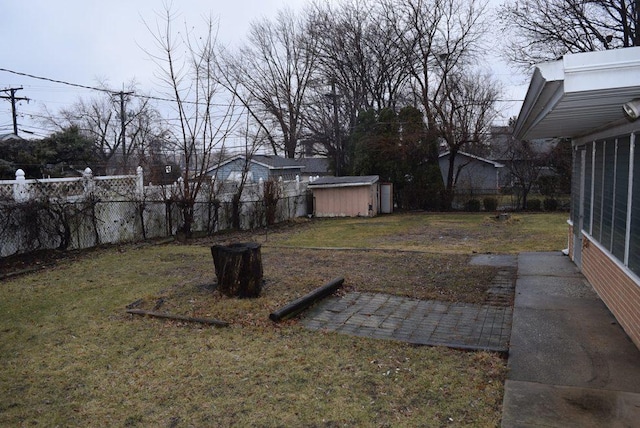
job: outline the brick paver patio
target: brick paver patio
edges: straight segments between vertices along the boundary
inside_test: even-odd
[[[512,317],[512,303],[515,280],[515,258],[500,260],[500,269],[488,291],[488,300],[491,304],[482,305],[420,300],[383,294],[353,292],[341,297],[333,297],[326,299],[308,311],[302,319],[303,326],[310,329],[335,331],[341,333],[372,338],[397,340],[421,345],[444,346],[463,349],[508,352]],[[486,256],[475,261],[479,264],[484,264]]]

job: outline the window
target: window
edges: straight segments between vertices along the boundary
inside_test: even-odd
[[[640,201],[636,199],[632,202],[631,213],[630,235],[629,250],[629,258],[628,265],[631,270],[640,275]],[[640,189],[640,150],[638,150],[638,144],[636,144],[634,149],[633,168],[632,176],[633,176],[632,186],[633,186],[632,192],[637,193]]]
[[[593,168],[593,193],[592,222],[592,228],[591,235],[599,242],[601,242],[602,233],[602,215],[603,181],[604,144],[603,140],[595,144]]]
[[[630,141],[630,137],[624,137],[617,140],[615,171],[615,186],[612,243],[612,254],[621,261],[624,261],[626,242],[627,216],[628,195],[629,187],[629,169]]]
[[[575,152],[574,174],[579,174],[581,150],[585,149],[584,166],[584,196],[583,205],[584,215],[583,230],[587,233],[624,265],[640,276],[640,198],[630,198],[630,192],[637,195],[640,190],[640,148],[635,143],[636,137],[632,135],[586,144]],[[581,191],[579,187],[571,189],[577,192]],[[579,176],[574,176],[574,180],[580,180]],[[576,201],[574,194],[571,200]]]
[[[603,171],[602,192],[602,204],[601,233],[600,242],[607,250],[611,251],[612,247],[614,194],[616,163],[616,140],[607,140],[604,144],[604,162],[602,166]]]
[[[573,161],[571,191],[571,207],[570,218],[574,225],[574,233],[578,233],[580,209],[579,210],[580,197],[581,179],[583,156],[585,153],[585,146],[575,147],[573,151]]]
[[[591,210],[592,188],[593,149],[593,143],[586,144],[585,168],[584,199],[584,216],[583,223],[585,231],[590,234],[592,233],[591,222]]]

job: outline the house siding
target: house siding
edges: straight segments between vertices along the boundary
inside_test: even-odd
[[[456,192],[460,193],[477,194],[494,194],[498,192],[499,186],[499,168],[490,163],[471,158],[462,153],[458,153],[454,162],[454,174],[462,166],[456,185]],[[450,155],[440,157],[439,162],[443,181],[446,185],[447,176],[449,169],[449,163]]]
[[[249,174],[247,178],[247,182],[252,183],[256,183],[261,180],[266,181],[270,179],[277,180],[281,178],[286,181],[296,180],[300,177],[303,166],[296,161],[291,159],[281,158],[276,156],[256,155],[249,161]],[[245,166],[245,160],[244,156],[237,156],[237,157],[210,169],[205,173],[209,176],[215,176],[217,180],[224,181],[230,180],[230,176],[233,172],[237,176],[242,172]],[[236,181],[234,178],[230,181]]]
[[[227,163],[212,171],[209,175],[217,174],[217,180],[227,180],[230,174],[235,171],[241,171],[244,167],[245,159],[236,159]],[[269,177],[269,169],[261,165],[250,163],[250,169],[252,177],[250,181],[257,182],[262,178],[265,182]]]
[[[582,272],[636,346],[640,349],[640,314],[638,310],[640,306],[640,282],[636,276],[618,262],[591,237],[585,234],[583,238],[582,255]]]

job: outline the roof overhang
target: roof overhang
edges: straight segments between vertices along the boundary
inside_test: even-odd
[[[354,176],[332,177],[323,177],[309,183],[308,187],[314,189],[327,188],[337,188],[352,187],[371,186],[379,181],[379,176],[375,175],[376,176]]]
[[[627,121],[622,106],[627,102],[640,97],[640,47],[620,49],[567,55],[556,61],[539,64],[535,69],[514,130],[515,137],[519,139],[533,139],[559,137],[577,137],[592,133]]]

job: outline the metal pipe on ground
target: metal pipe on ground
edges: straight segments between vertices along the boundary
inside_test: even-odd
[[[283,307],[271,313],[269,317],[272,321],[277,322],[292,316],[300,312],[310,306],[317,301],[331,294],[341,287],[344,281],[344,277],[338,277],[326,284],[295,300]]]

